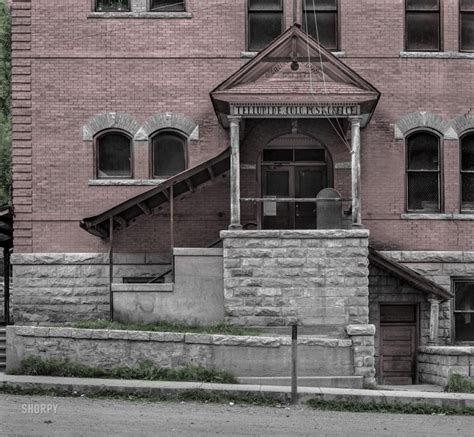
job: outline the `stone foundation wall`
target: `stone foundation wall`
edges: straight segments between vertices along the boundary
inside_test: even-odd
[[[107,369],[118,366],[135,366],[139,360],[149,360],[161,367],[175,367],[191,363],[209,368],[215,368],[228,371],[237,376],[290,376],[291,362],[291,337],[260,337],[130,331],[86,330],[67,328],[23,326],[9,326],[7,330],[7,371],[18,369],[22,361],[29,356],[67,358],[75,362]],[[298,376],[351,376],[355,374],[354,367],[353,344],[352,339],[339,339],[307,337],[298,340]],[[358,360],[356,370],[361,368]]]
[[[238,325],[270,326],[287,325],[297,322],[301,325],[318,326],[322,329],[342,333],[348,324],[368,324],[368,232],[367,230],[258,231],[221,231],[224,247],[224,297],[226,318],[230,323]]]
[[[11,259],[13,270],[11,289],[11,305],[14,323],[61,324],[82,320],[109,319],[109,258],[107,254],[54,254],[14,254]],[[167,270],[170,265],[168,260],[157,254],[114,254],[114,282],[122,282],[122,277],[133,276],[155,276]]]
[[[417,357],[418,361],[418,374],[420,383],[424,383],[435,384],[443,386],[447,386],[450,375],[455,373],[467,377],[474,379],[474,347],[459,347],[453,346],[449,347],[443,346],[429,346],[419,348]]]
[[[5,321],[4,306],[4,284],[3,279],[4,278],[0,277],[0,322],[4,322]]]

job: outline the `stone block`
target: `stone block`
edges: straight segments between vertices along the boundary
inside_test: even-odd
[[[187,333],[186,332],[184,341],[188,344],[212,344],[212,335],[204,334],[197,334]]]
[[[149,336],[150,341],[155,342],[176,342],[174,343],[184,342],[185,338],[185,334],[183,333],[167,332],[151,332],[150,331]]]

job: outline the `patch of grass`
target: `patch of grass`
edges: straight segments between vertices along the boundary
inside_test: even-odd
[[[474,382],[470,379],[463,376],[459,374],[454,373],[449,377],[448,384],[446,390],[447,392],[460,393],[474,393]]]
[[[131,394],[115,392],[107,390],[102,390],[95,393],[86,394],[64,389],[25,388],[9,384],[0,385],[0,393],[12,395],[33,396],[75,397],[93,399],[122,400],[126,401],[155,403],[156,402],[185,402],[210,403],[219,403],[249,405],[262,406],[277,406],[288,405],[277,400],[261,395],[257,395],[245,393],[237,395],[232,395],[223,393],[209,392],[198,390],[189,390],[174,394],[169,393],[153,394]]]
[[[198,333],[207,334],[218,334],[244,336],[244,335],[253,336],[257,336],[263,333],[257,329],[240,327],[229,325],[224,323],[210,326],[192,326],[162,322],[155,324],[133,324],[102,320],[97,320],[95,321],[86,321],[78,322],[73,325],[74,328],[83,329],[98,329],[121,330],[143,331],[160,332]]]
[[[424,404],[404,404],[400,403],[386,404],[379,404],[373,403],[365,404],[352,401],[325,401],[318,399],[310,399],[306,404],[315,410],[329,410],[334,411],[357,412],[382,413],[407,414],[440,415],[465,415],[470,416],[474,415],[474,408],[460,408],[441,407]]]
[[[55,358],[43,359],[35,357],[29,357],[23,361],[20,369],[13,374],[48,376],[69,377],[92,378],[105,378],[131,380],[133,379],[155,381],[183,381],[206,382],[230,384],[234,384],[238,382],[233,375],[227,372],[218,370],[210,369],[190,364],[182,367],[172,368],[162,368],[155,366],[151,361],[147,360],[138,362],[136,367],[117,367],[109,370],[88,366],[61,358]]]

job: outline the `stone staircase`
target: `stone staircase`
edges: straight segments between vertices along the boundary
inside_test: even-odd
[[[6,368],[6,328],[0,326],[0,373],[5,372]]]

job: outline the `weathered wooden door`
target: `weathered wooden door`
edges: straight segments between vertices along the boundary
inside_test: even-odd
[[[416,358],[417,336],[417,305],[380,305],[380,363],[379,367],[382,384],[395,384],[405,385],[414,383],[416,376]]]

